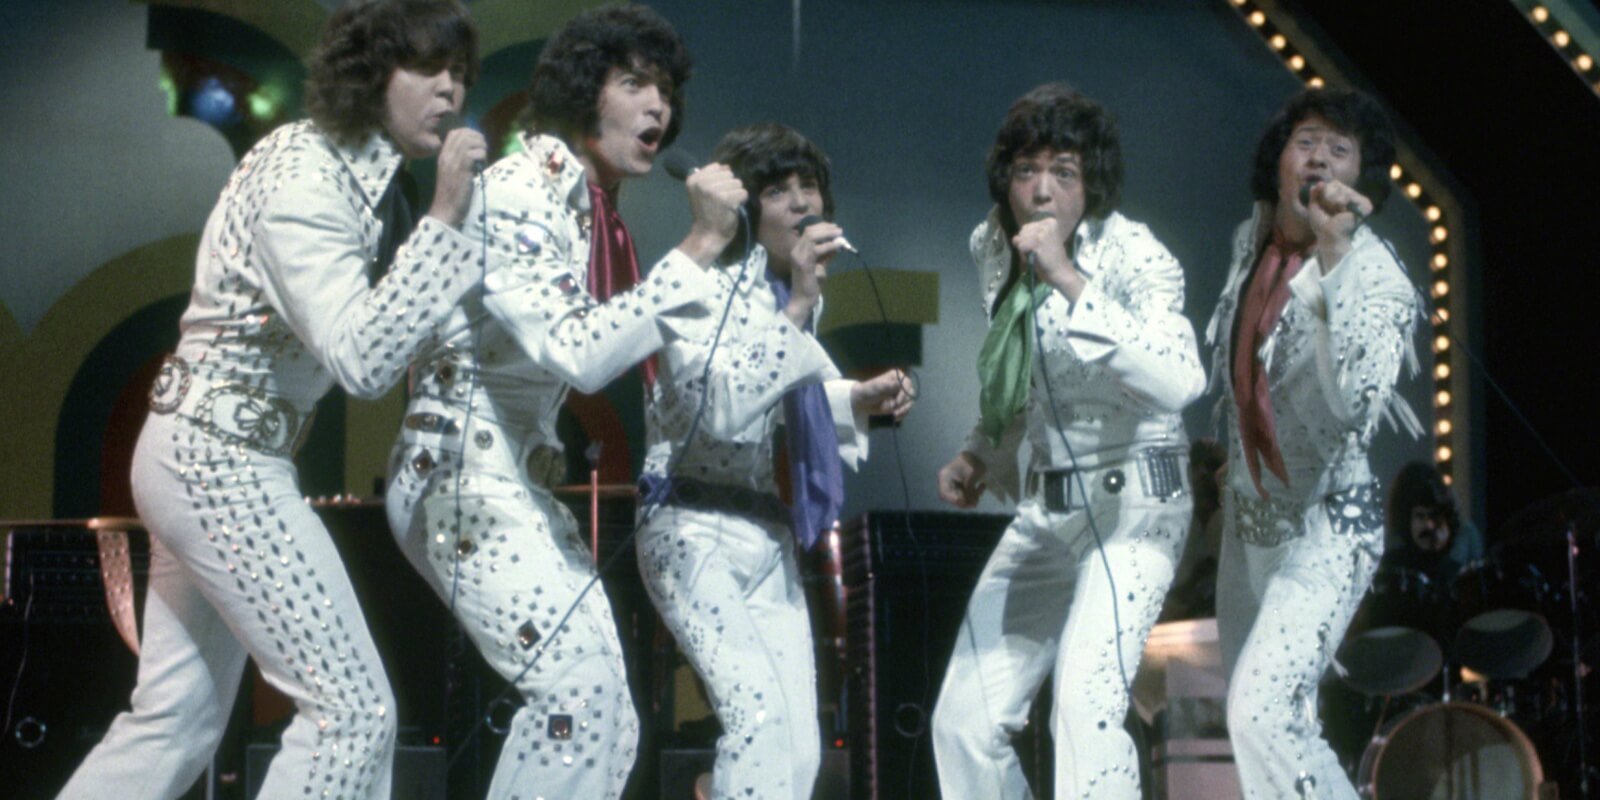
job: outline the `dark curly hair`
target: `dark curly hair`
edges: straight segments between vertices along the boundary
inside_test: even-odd
[[[1368,95],[1354,90],[1322,88],[1303,90],[1292,97],[1270,122],[1257,147],[1250,183],[1255,200],[1271,203],[1278,202],[1278,167],[1281,156],[1295,127],[1312,116],[1322,117],[1336,130],[1357,140],[1361,159],[1360,171],[1354,188],[1372,202],[1374,214],[1381,209],[1391,190],[1389,170],[1395,159],[1394,133],[1389,119],[1379,103]]]
[[[327,21],[321,41],[309,60],[305,94],[308,112],[317,126],[339,141],[357,141],[382,127],[387,84],[396,69],[404,68],[430,74],[449,68],[463,68],[465,85],[475,83],[479,69],[477,31],[467,11],[457,0],[366,0],[345,5]]]
[[[1016,235],[1019,227],[1008,200],[1012,164],[1016,159],[1030,156],[1044,149],[1075,152],[1082,160],[1085,184],[1085,217],[1103,218],[1114,210],[1119,203],[1123,169],[1119,137],[1113,115],[1102,106],[1064,83],[1046,83],[1027,92],[1012,105],[1001,124],[986,163],[989,192],[992,200],[997,204],[1002,225],[1008,236]]]
[[[1386,504],[1386,523],[1389,535],[1409,542],[1412,510],[1419,507],[1427,508],[1449,526],[1452,537],[1460,533],[1460,515],[1455,496],[1433,464],[1418,461],[1408,463],[1399,471],[1391,484]]]
[[[684,43],[672,26],[655,11],[642,5],[624,4],[589,10],[574,18],[550,39],[542,51],[527,90],[529,104],[528,123],[531,130],[553,134],[572,144],[597,130],[599,98],[610,69],[639,70],[652,75],[668,98],[672,114],[659,146],[669,147],[681,130],[684,111],[683,88],[691,76],[692,63]]]
[[[712,152],[711,161],[728,165],[740,180],[749,194],[745,207],[752,232],[759,227],[761,210],[760,195],[766,188],[787,180],[790,175],[797,174],[802,178],[816,180],[823,203],[822,217],[832,220],[835,205],[831,191],[831,161],[818,147],[797,131],[784,125],[770,122],[741,127],[727,133]],[[735,259],[746,249],[745,232],[742,227],[723,253],[723,260]]]

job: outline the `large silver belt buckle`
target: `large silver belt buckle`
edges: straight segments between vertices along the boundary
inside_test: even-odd
[[[1242,542],[1256,546],[1272,547],[1298,537],[1304,533],[1296,505],[1285,501],[1273,499],[1262,500],[1234,491],[1234,507],[1236,534]]]
[[[1148,451],[1141,453],[1137,459],[1137,466],[1146,496],[1164,501],[1181,497],[1186,493],[1185,478],[1186,465],[1183,450],[1178,449]]]
[[[209,389],[196,406],[193,418],[212,432],[234,439],[251,448],[274,454],[291,454],[297,445],[303,422],[301,415],[287,400],[241,384],[228,384]]]

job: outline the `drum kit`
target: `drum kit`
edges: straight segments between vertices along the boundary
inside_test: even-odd
[[[1591,602],[1600,571],[1600,494],[1589,491],[1566,494],[1519,513],[1506,527],[1516,533],[1445,581],[1413,569],[1382,564],[1334,662],[1334,670],[1349,687],[1380,707],[1372,737],[1360,759],[1356,783],[1363,797],[1426,799],[1600,797],[1593,754],[1597,732],[1585,724],[1600,699],[1594,668],[1600,661],[1600,620]]]

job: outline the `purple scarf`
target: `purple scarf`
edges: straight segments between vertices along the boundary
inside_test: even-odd
[[[791,389],[783,398],[792,501],[790,512],[793,532],[803,551],[813,546],[823,530],[830,529],[837,520],[843,503],[844,493],[836,430],[824,387],[817,382]],[[792,291],[787,280],[776,275],[768,269],[767,277],[773,289],[780,314],[787,304]],[[810,331],[812,327],[809,318],[802,329]]]

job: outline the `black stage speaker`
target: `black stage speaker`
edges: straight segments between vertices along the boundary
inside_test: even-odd
[[[968,598],[987,559],[1010,520],[1009,516],[937,512],[871,512],[846,524],[843,537],[844,579],[847,592],[849,724],[852,800],[920,800],[939,797],[929,734],[932,710]]]
[[[9,718],[0,734],[0,797],[52,798],[120,711],[125,710],[135,681],[137,660],[118,635],[108,612],[94,523],[62,521],[0,529],[4,539],[0,611],[0,703],[8,700],[14,685],[16,700],[0,708]],[[455,760],[447,778],[450,797],[483,797],[497,759],[502,735],[479,722],[489,715],[502,722],[521,704],[514,692],[503,702],[489,706],[506,685],[459,634],[447,607],[414,570],[393,541],[381,502],[316,501],[312,502],[337,545],[397,698],[400,746],[447,752],[440,764]],[[603,583],[617,617],[639,713],[644,719],[639,763],[627,798],[646,797],[655,789],[654,729],[649,723],[651,670],[644,668],[657,622],[639,579],[630,547]],[[258,758],[275,751],[277,738],[293,710],[287,699],[260,680],[247,678],[239,693],[234,718],[213,763],[213,796],[223,800],[247,800],[246,747]],[[616,551],[632,527],[633,503],[631,497],[602,500],[599,513],[602,555]],[[149,561],[148,536],[138,529],[127,534],[134,607],[141,612]],[[587,493],[562,492],[587,533],[589,516]],[[203,784],[190,794],[205,797]]]
[[[112,625],[107,608],[96,530],[87,522],[61,521],[0,529],[4,551],[4,589],[0,596],[0,708],[6,726],[0,733],[0,795],[21,800],[52,798],[102,736],[117,713],[125,709],[135,680],[137,660]],[[142,600],[148,572],[148,538],[141,530],[126,532],[135,608]]]

